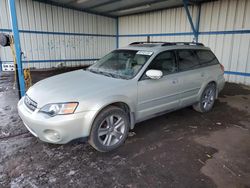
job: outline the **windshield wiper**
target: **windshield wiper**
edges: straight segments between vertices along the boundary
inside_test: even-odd
[[[95,70],[91,69],[86,69],[89,71],[93,73],[97,73],[98,75],[99,72]]]
[[[116,78],[125,79],[129,79],[126,77],[121,75],[108,72],[106,72],[100,71],[101,74],[111,77]]]
[[[99,72],[100,74],[110,77],[114,77],[114,74],[106,72],[100,71]]]
[[[106,72],[96,70],[90,69],[88,69],[89,71],[93,73],[100,74],[110,77],[114,77],[114,74]]]
[[[98,74],[100,74],[110,77],[124,79],[129,79],[127,77],[120,75],[107,72],[97,70],[89,69],[88,70],[88,71]]]
[[[113,74],[113,77],[116,78],[124,79],[128,80],[129,79],[125,76],[120,75],[116,74]]]

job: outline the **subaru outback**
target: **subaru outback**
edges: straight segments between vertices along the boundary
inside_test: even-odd
[[[46,142],[58,144],[64,144],[79,138],[85,138],[97,150],[103,152],[107,152],[119,147],[125,140],[129,131],[134,128],[135,124],[158,115],[189,106],[193,106],[194,110],[203,113],[207,112],[211,110],[218,95],[224,86],[224,69],[212,51],[207,47],[200,43],[195,43],[179,42],[175,43],[167,42],[135,42],[125,47],[115,50],[105,56],[88,68],[70,72],[51,77],[41,81],[32,86],[20,100],[18,104],[18,112],[25,125],[30,132],[41,140]]]

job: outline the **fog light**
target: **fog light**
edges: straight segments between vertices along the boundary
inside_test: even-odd
[[[58,132],[54,130],[45,130],[44,133],[44,137],[48,140],[53,142],[57,142],[61,140],[61,136],[60,136],[59,132]]]

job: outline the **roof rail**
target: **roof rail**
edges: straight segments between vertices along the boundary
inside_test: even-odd
[[[161,44],[161,46],[165,46],[180,45],[191,45],[204,46],[204,45],[203,43],[191,42],[166,42],[158,41],[146,42],[148,41],[142,42],[143,41],[139,42],[134,42],[129,44],[129,45],[133,45],[148,44]]]
[[[204,44],[203,43],[191,42],[167,42],[161,45],[163,46],[178,45],[191,45],[204,46]]]
[[[155,41],[149,42],[145,41],[142,41],[138,42],[133,42],[128,45],[133,45],[146,44],[161,44],[166,42]]]

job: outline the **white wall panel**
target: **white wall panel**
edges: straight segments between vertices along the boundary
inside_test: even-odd
[[[189,42],[193,40],[193,36],[189,35],[185,36],[154,36],[150,37],[151,41],[176,41]],[[147,39],[147,37],[121,37],[119,40],[120,44],[118,45],[123,46],[125,46],[133,42],[138,41],[146,41]]]
[[[199,41],[210,47],[213,50],[220,61],[225,67],[225,71],[244,73],[250,73],[249,65],[250,63],[249,53],[250,49],[250,33],[242,34],[244,33],[237,33],[227,34],[222,32],[217,34],[204,35],[202,32],[213,31],[229,31],[250,30],[250,0],[220,0],[222,1],[217,1],[203,4],[201,8],[201,17],[200,28],[201,34],[199,37]],[[227,74],[225,76],[228,81],[237,83],[241,83],[250,85],[250,76],[239,75]]]
[[[116,44],[116,38],[108,36],[100,36],[78,35],[84,33],[102,35],[116,35],[116,24],[114,19],[51,5],[29,0],[16,0],[17,11],[20,33],[21,47],[30,61],[37,61],[30,66],[40,68],[48,68],[58,65],[53,60],[75,59],[75,61],[68,61],[64,62],[69,66],[77,66],[83,64],[93,62],[91,61],[76,61],[78,59],[92,59],[99,58],[108,52],[114,49]],[[245,73],[250,73],[250,33],[228,33],[223,31],[231,31],[250,30],[250,0],[220,0],[202,4],[201,8],[199,41],[210,47],[225,67],[226,71]],[[184,8],[174,8],[165,10],[122,17],[119,18],[119,46],[125,46],[130,43],[136,41],[145,41],[148,34],[151,35],[151,41],[193,41],[192,31],[188,20]],[[10,21],[7,0],[0,0],[0,29],[10,29]],[[227,80],[232,82],[250,84],[250,76],[228,74],[226,76]],[[2,61],[11,61],[10,49],[6,48],[0,48],[0,56]],[[198,9],[195,5],[189,7],[194,23],[196,23]],[[40,60],[51,60],[51,62],[36,62]],[[26,32],[28,31],[41,31],[46,33]]]
[[[68,66],[77,66],[92,62],[94,61],[75,61],[81,59],[97,59],[116,48],[116,24],[115,19],[74,10],[42,3],[37,1],[27,0],[16,0],[16,8],[18,21],[18,25],[20,32],[20,41],[22,50],[27,58],[23,61],[30,61],[29,66],[37,68],[49,68],[54,67],[58,64],[58,60],[60,60]],[[7,0],[0,0],[0,29],[10,29],[9,10]],[[0,53],[1,61],[11,61],[12,59],[9,48],[1,48]],[[25,62],[23,67],[27,66]],[[72,58],[74,61],[70,61]]]
[[[121,17],[119,19],[119,35],[121,35],[119,38],[119,45],[120,47],[128,45],[130,43],[137,41],[147,41],[147,37],[144,35],[150,34],[150,41],[192,41],[194,37],[191,33],[192,31],[191,27],[187,18],[186,13],[184,8],[176,8],[174,9],[170,9],[153,12],[134,15]],[[198,11],[197,7],[193,6],[189,6],[192,17],[196,18]],[[175,36],[170,34],[174,34],[177,33],[185,33],[187,34]],[[153,34],[159,34],[163,36],[156,36]],[[143,34],[143,36],[139,35]]]
[[[250,85],[250,77],[246,75],[234,75],[234,73],[250,73],[250,33],[239,33],[240,30],[250,30],[250,0],[217,0],[219,1],[210,2],[202,4],[201,8],[200,23],[200,29],[199,41],[210,47],[214,52],[220,61],[225,66],[225,70],[228,71],[225,75],[227,81],[246,84]],[[188,20],[184,8],[174,8],[165,10],[128,16],[126,16],[119,18],[119,34],[122,35],[119,39],[119,46],[125,46],[136,41],[147,41],[145,34],[149,34],[151,37],[151,41],[193,41],[193,35],[187,35],[192,31]],[[193,20],[194,24],[196,23],[198,8],[194,6],[189,7]],[[167,36],[165,35],[174,34],[175,32],[176,36]],[[232,31],[232,33],[227,33],[223,31]],[[163,36],[154,36],[158,34]]]
[[[249,0],[219,0],[221,1],[216,1],[202,4],[201,18],[200,27],[200,31],[217,31],[234,30],[249,29],[250,23],[249,19],[250,13],[250,4]]]
[[[10,29],[10,24],[9,9],[6,9],[7,1],[5,0],[0,0],[0,29],[6,29]],[[9,61],[11,60],[11,53],[9,48],[2,48],[0,45],[0,60],[4,60]],[[9,34],[9,32],[5,32],[8,34]],[[1,33],[1,30],[0,31]]]
[[[119,35],[144,34],[170,33],[191,32],[192,32],[191,27],[187,18],[186,13],[184,8],[177,8],[173,9],[169,9],[160,11],[153,12],[134,15],[121,17],[119,19]],[[196,18],[197,14],[197,8],[193,6],[189,6],[192,17]]]

